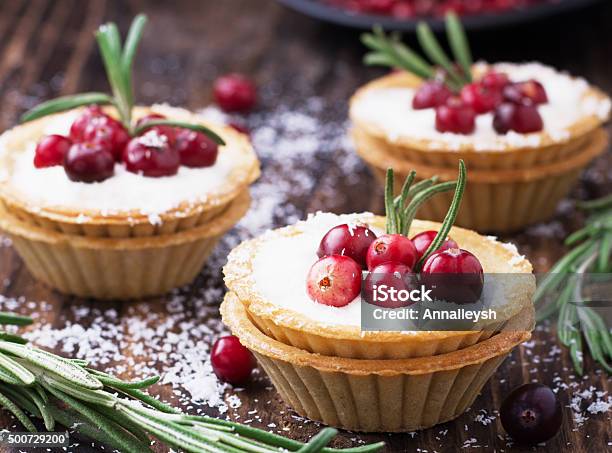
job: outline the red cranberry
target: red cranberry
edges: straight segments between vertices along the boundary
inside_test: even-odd
[[[41,168],[62,165],[64,161],[65,156],[72,144],[71,140],[65,136],[53,134],[43,137],[37,145],[35,150],[34,165],[37,168]]]
[[[180,129],[176,135],[175,147],[179,152],[181,164],[190,167],[208,167],[214,165],[216,161],[218,153],[218,145],[206,135],[202,133],[187,129]]]
[[[80,182],[90,183],[103,181],[113,176],[114,172],[115,159],[113,155],[106,147],[99,143],[94,143],[82,142],[73,144],[65,155],[64,166],[65,171],[70,180]]]
[[[250,377],[255,366],[255,361],[251,352],[245,347],[240,342],[236,336],[231,335],[219,338],[214,344],[211,351],[211,363],[213,370],[218,378],[233,385],[240,385],[245,383]]]
[[[350,257],[363,267],[366,267],[366,254],[370,245],[376,238],[375,233],[365,226],[359,225],[352,225],[342,224],[330,229],[321,240],[317,253],[319,258],[331,255],[344,255]]]
[[[458,98],[453,97],[448,100],[446,104],[438,106],[436,110],[435,125],[437,130],[441,132],[449,132],[459,134],[469,134],[473,132],[475,128],[475,120],[476,114],[474,110],[471,106],[466,105]]]
[[[141,174],[148,177],[153,177],[170,176],[177,173],[180,165],[179,151],[169,145],[167,137],[161,135],[156,131],[148,131],[144,135],[131,139],[124,151],[123,156],[123,161],[128,171]]]
[[[69,136],[74,141],[83,141],[84,137],[83,135],[86,128],[89,125],[93,118],[105,116],[100,106],[96,105],[91,105],[85,109],[81,115],[72,123]]]
[[[478,259],[471,253],[465,250],[456,248],[451,248],[444,250],[439,250],[428,257],[423,266],[421,277],[425,285],[432,290],[431,294],[435,299],[462,304],[476,302],[480,297],[482,293],[484,282],[483,269]]]
[[[504,73],[492,71],[489,71],[481,78],[480,83],[481,85],[490,90],[495,90],[501,92],[505,86],[507,86],[510,82],[509,77]]]
[[[362,270],[358,263],[348,256],[338,255],[332,255],[319,259],[310,269],[307,278],[307,291],[310,297],[317,302],[326,305],[341,307],[347,305],[359,295],[361,287]]]
[[[527,101],[534,104],[542,104],[548,102],[547,94],[542,84],[534,80],[528,80],[530,81],[513,83],[506,86],[503,91],[503,96],[505,100],[518,104],[523,104]]]
[[[493,120],[493,126],[496,131],[501,134],[505,134],[511,130],[520,133],[531,133],[541,131],[544,126],[543,121],[538,111],[536,106],[529,104],[522,104],[504,103],[496,108]]]
[[[451,97],[452,93],[443,82],[434,80],[423,83],[418,89],[415,94],[412,101],[412,107],[415,109],[424,109],[437,107],[443,104]]]
[[[470,106],[478,114],[486,113],[493,110],[501,101],[501,95],[499,91],[490,89],[479,83],[471,83],[464,86],[461,90],[461,98],[465,105]]]
[[[530,383],[521,386],[513,390],[505,399],[500,409],[500,417],[502,425],[517,443],[530,445],[534,445],[549,440],[557,434],[563,422],[563,414],[561,405],[554,393],[550,388],[542,384]]]
[[[231,112],[242,112],[251,110],[257,102],[257,93],[255,85],[249,79],[242,75],[238,74],[229,74],[218,78],[214,83],[213,95],[217,103],[224,111]]]
[[[387,262],[379,265],[370,270],[364,284],[364,297],[367,303],[380,306],[386,308],[397,308],[411,305],[416,301],[406,300],[401,300],[397,294],[393,296],[390,290],[391,288],[397,291],[410,291],[417,288],[414,274],[411,272],[411,268],[403,264],[392,262]],[[384,285],[388,288],[384,291],[387,295],[387,299],[382,301],[380,297],[374,298],[375,294],[380,295],[376,288],[380,288]]]
[[[161,135],[166,136],[171,146],[173,146],[175,142],[176,129],[171,126],[161,125],[163,126],[154,126],[149,129],[146,129],[145,132],[151,130],[155,130]],[[148,122],[154,120],[163,120],[167,119],[165,116],[157,113],[151,113],[139,119],[136,124],[136,128],[143,126]]]
[[[99,142],[110,150],[117,161],[120,161],[124,149],[130,138],[128,133],[122,123],[111,117],[106,115],[92,116],[89,123],[82,132],[82,137],[81,141],[92,142]]]
[[[406,265],[412,270],[417,260],[417,252],[415,247],[410,239],[400,234],[386,234],[379,237],[370,244],[366,256],[367,269],[371,270],[375,267],[386,262],[393,262]]]
[[[437,234],[437,232],[432,230],[428,230],[417,234],[413,237],[411,239],[416,249],[418,258],[419,259],[423,256],[433,241]],[[454,240],[449,237],[442,244],[437,250],[444,250],[452,248],[458,248],[458,244]]]

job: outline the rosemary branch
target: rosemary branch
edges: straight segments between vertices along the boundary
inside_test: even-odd
[[[80,434],[123,452],[132,453],[151,451],[151,436],[174,448],[189,452],[243,452],[262,453],[288,451],[333,453],[340,451],[348,453],[366,453],[378,451],[384,446],[383,442],[340,450],[326,447],[338,432],[332,428],[325,428],[307,443],[296,441],[256,428],[207,416],[190,416],[161,402],[141,390],[156,383],[160,377],[156,376],[137,381],[125,382],[104,372],[89,368],[84,360],[64,358],[36,348],[22,345],[19,341],[11,341],[6,338],[0,341],[0,406],[9,411],[28,431],[36,431],[36,427],[28,415],[42,419],[47,430],[53,430],[56,424],[75,428]],[[0,324],[21,325],[31,323],[31,319],[7,313],[0,313]]]
[[[417,37],[423,52],[433,64],[445,71],[446,76],[443,81],[452,91],[459,91],[461,87],[472,80],[471,75],[472,58],[468,40],[463,27],[457,15],[449,12],[446,16],[446,36],[453,54],[454,62],[447,56],[428,24],[424,21],[419,23],[417,27]],[[379,65],[406,70],[423,79],[430,79],[436,77],[436,69],[407,45],[402,43],[396,34],[386,35],[380,26],[374,26],[372,33],[366,33],[361,36],[361,42],[371,50],[364,57],[364,64],[369,65]]]
[[[577,207],[589,213],[584,227],[568,236],[565,241],[566,245],[572,247],[568,253],[555,263],[549,272],[539,284],[534,298],[537,306],[537,319],[542,320],[556,316],[556,324],[559,341],[569,349],[571,359],[577,372],[582,374],[584,367],[584,342],[594,360],[610,373],[612,369],[610,362],[612,358],[612,337],[611,326],[607,325],[601,315],[591,308],[589,298],[585,291],[586,276],[600,274],[608,280],[606,284],[611,285],[609,276],[612,272],[611,252],[612,248],[612,195],[598,199],[577,203]]]

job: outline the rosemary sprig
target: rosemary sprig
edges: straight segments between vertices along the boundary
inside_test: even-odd
[[[76,429],[80,434],[123,452],[136,453],[151,451],[151,436],[173,448],[189,452],[243,452],[262,453],[288,451],[333,453],[341,451],[348,453],[367,453],[382,450],[383,442],[340,450],[326,447],[338,432],[332,428],[325,428],[306,444],[260,429],[213,417],[187,415],[140,390],[158,382],[158,376],[131,382],[126,382],[101,371],[88,368],[85,360],[67,359],[33,347],[24,346],[0,340],[0,405],[13,414],[26,429],[36,432],[36,427],[28,415],[42,419],[47,430],[53,430],[57,424]],[[13,324],[22,325],[30,323],[31,319],[0,312],[0,324]]]
[[[585,226],[567,237],[564,244],[571,247],[570,251],[559,260],[539,284],[534,297],[537,308],[537,319],[542,320],[556,315],[557,334],[561,343],[569,348],[570,356],[577,372],[582,374],[584,366],[584,343],[592,356],[607,372],[612,372],[612,332],[602,317],[590,306],[588,297],[585,293],[585,281],[588,275],[601,274],[605,277],[612,272],[611,252],[612,246],[612,195],[598,199],[577,203],[577,207],[589,213]]]
[[[438,249],[447,236],[455,220],[461,201],[465,187],[466,179],[466,168],[464,162],[459,160],[459,175],[457,181],[438,183],[435,176],[412,185],[416,175],[415,171],[410,172],[402,186],[400,194],[394,198],[394,172],[390,167],[387,171],[385,186],[385,198],[386,232],[390,234],[397,234],[408,235],[411,224],[420,206],[436,194],[449,191],[455,190],[453,200],[440,229],[434,240],[415,268],[417,271],[432,252]]]
[[[134,106],[134,100],[132,76],[134,58],[144,30],[147,19],[145,15],[139,14],[134,18],[124,44],[122,45],[120,33],[115,23],[108,23],[103,25],[96,31],[95,36],[103,61],[108,81],[112,92],[112,96],[105,93],[95,92],[79,94],[61,97],[44,102],[24,113],[19,120],[23,123],[52,114],[88,105],[111,105],[115,107],[123,125],[133,137],[154,124],[136,128],[132,118],[132,113]],[[157,124],[167,124],[173,126],[195,130],[207,135],[218,144],[225,145],[223,139],[206,127],[196,124],[168,120],[167,122],[156,121]]]
[[[447,76],[443,81],[452,91],[459,91],[461,87],[472,80],[471,74],[472,58],[468,40],[459,18],[454,13],[448,13],[446,17],[446,30],[447,38],[455,60],[462,70],[458,71],[455,63],[447,56],[428,24],[424,21],[417,24],[417,37],[422,50],[431,62],[444,70]],[[372,33],[366,33],[361,36],[362,43],[371,50],[364,56],[364,64],[369,65],[377,65],[403,69],[425,79],[430,79],[436,76],[436,69],[409,47],[401,42],[397,34],[386,36],[381,27],[374,26]]]

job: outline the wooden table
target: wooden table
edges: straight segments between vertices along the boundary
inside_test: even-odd
[[[220,74],[233,70],[248,74],[263,88],[260,115],[273,110],[280,104],[299,106],[305,98],[317,94],[332,108],[324,113],[339,121],[346,117],[346,100],[359,85],[382,73],[378,69],[365,69],[360,62],[363,51],[356,32],[325,25],[282,8],[272,0],[176,1],[93,1],[6,0],[0,4],[0,124],[3,129],[14,124],[19,113],[43,98],[83,91],[108,89],[91,33],[104,20],[115,20],[125,32],[133,15],[143,10],[151,18],[136,64],[137,98],[143,103],[163,101],[196,109],[209,104],[211,81]],[[487,385],[471,411],[454,421],[420,433],[405,435],[362,435],[342,433],[335,446],[353,445],[356,437],[366,441],[385,440],[389,451],[454,451],[463,446],[489,451],[517,451],[508,445],[498,418],[477,417],[480,412],[493,417],[503,398],[515,386],[533,380],[547,384],[576,381],[566,352],[557,353],[555,335],[545,330],[535,333],[535,341],[516,350]],[[539,60],[584,76],[608,92],[612,92],[612,4],[526,26],[472,34],[474,55],[487,60]],[[82,316],[82,310],[115,308],[119,324],[122,316],[143,317],[155,314],[157,322],[166,318],[169,310],[166,297],[144,302],[106,304],[60,296],[32,278],[10,246],[0,247],[0,294],[5,296],[3,306],[12,298],[20,298],[16,306],[21,313],[38,312],[38,320],[58,330],[77,318],[85,328],[95,325],[95,316]],[[361,163],[354,170],[352,184],[336,178],[343,176],[333,151],[314,166],[312,174],[318,183],[312,192],[290,200],[298,216],[321,209],[339,212],[382,209],[381,192],[372,189],[373,179]],[[297,420],[262,377],[239,395],[243,406],[230,410],[229,417],[245,420],[257,409],[253,425],[265,427],[272,422],[293,438],[306,439],[317,430],[317,425]],[[565,202],[558,215],[548,223],[505,238],[514,241],[539,271],[544,271],[564,252],[561,241],[566,234],[579,226],[582,218]],[[568,408],[561,433],[544,448],[551,451],[593,452],[611,448],[612,432],[610,413],[593,415],[581,426],[577,427]],[[208,317],[215,317],[221,290],[212,305],[205,307],[193,302],[203,288],[222,288],[218,264],[209,265],[194,286],[180,293],[186,319],[190,316],[204,323]],[[595,197],[612,191],[612,154],[606,153],[586,172],[572,197]],[[593,387],[607,392],[611,379],[587,358],[586,374],[578,389]],[[170,400],[173,396],[170,386],[155,386],[152,391]],[[569,404],[573,389],[558,393],[564,404]],[[264,161],[264,174],[280,162]],[[206,406],[189,405],[190,413],[198,408],[213,414]],[[162,372],[168,364],[161,362],[151,364]],[[550,357],[537,364],[533,357]],[[129,368],[122,375],[129,378],[133,373]],[[282,214],[275,223],[284,222]],[[131,357],[137,362],[146,358]],[[82,445],[78,451],[90,450]]]

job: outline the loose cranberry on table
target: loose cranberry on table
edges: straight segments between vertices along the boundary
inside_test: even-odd
[[[213,95],[218,105],[226,112],[245,112],[250,110],[255,106],[257,99],[257,91],[255,85],[246,77],[240,74],[234,73],[217,78],[213,87]]]
[[[416,249],[418,258],[419,259],[423,256],[433,241],[437,234],[437,231],[429,230],[417,234],[411,238],[411,240]],[[444,250],[452,248],[458,248],[458,244],[453,240],[449,236],[442,244],[437,250]]]
[[[64,136],[55,134],[43,137],[38,143],[35,150],[34,165],[37,168],[51,167],[52,166],[63,165],[65,156],[72,144],[72,141],[68,138]]]
[[[417,90],[412,101],[412,107],[415,109],[421,109],[434,108],[445,103],[452,95],[452,93],[443,82],[435,80],[424,82]]]
[[[494,89],[490,89],[479,83],[471,83],[464,86],[461,90],[460,96],[464,104],[471,107],[477,114],[481,114],[489,112],[495,109],[496,106],[501,102],[502,98],[500,91]]]
[[[115,161],[113,154],[103,145],[99,143],[74,143],[65,155],[64,166],[65,172],[71,181],[90,183],[103,181],[113,176]]]
[[[503,96],[505,100],[518,104],[524,104],[527,100],[536,105],[546,103],[549,101],[545,89],[541,83],[535,80],[528,80],[528,81],[509,84],[503,90]]]
[[[219,338],[214,344],[211,353],[211,362],[213,370],[218,378],[233,385],[240,385],[245,383],[250,377],[255,366],[255,360],[251,352],[245,347],[240,342],[236,336],[231,335]]]
[[[386,300],[374,299],[375,286],[377,288],[384,285],[388,288],[393,288],[397,291],[409,291],[417,288],[415,276],[412,272],[410,267],[402,264],[391,262],[387,262],[377,266],[370,270],[365,280],[364,287],[365,302],[387,308],[395,308],[408,306],[415,303],[409,300],[401,301],[398,297],[392,298],[388,289],[386,292],[389,296]]]
[[[549,440],[557,434],[563,422],[563,414],[561,405],[553,391],[545,385],[534,383],[529,383],[514,389],[505,399],[500,409],[500,417],[502,425],[508,434],[519,444],[534,445]]]
[[[379,237],[369,246],[366,256],[367,269],[371,270],[381,264],[388,262],[392,262],[405,265],[412,269],[417,261],[417,250],[410,239],[400,234],[386,234]]]
[[[347,256],[339,255],[331,255],[320,259],[313,264],[308,273],[307,278],[307,291],[311,299],[319,303],[330,306],[341,307],[347,305],[359,295],[361,290],[362,268],[357,262]]]
[[[158,132],[159,134],[167,137],[170,144],[172,146],[174,145],[176,130],[173,126],[161,125],[159,126],[153,126],[145,131],[153,130]],[[136,124],[136,128],[143,126],[148,122],[154,120],[163,120],[167,119],[165,116],[157,113],[153,113],[145,116],[139,119]]]
[[[350,257],[363,267],[366,267],[366,256],[369,246],[376,238],[375,233],[365,226],[361,225],[354,225],[342,224],[330,229],[321,240],[317,253],[320,258],[331,255],[344,255]]]
[[[500,134],[505,134],[512,130],[519,133],[530,133],[542,131],[544,126],[542,118],[538,111],[536,106],[531,104],[516,104],[507,102],[498,106],[495,112],[493,120],[493,126],[496,132]]]
[[[477,302],[482,293],[484,282],[483,268],[476,256],[466,250],[454,248],[440,250],[432,254],[426,259],[421,272],[422,281],[431,291],[432,296],[436,299],[461,304]]]
[[[170,176],[177,173],[180,165],[180,159],[179,152],[169,144],[167,137],[161,135],[156,131],[147,131],[144,135],[131,139],[124,151],[123,156],[123,161],[128,171],[150,177],[155,177]]]
[[[216,161],[218,153],[218,146],[213,140],[203,133],[187,129],[179,129],[177,133],[174,146],[179,153],[181,164],[188,167],[208,167],[214,165]]]
[[[450,97],[445,104],[441,105],[436,108],[435,124],[436,130],[443,132],[447,132],[459,134],[471,134],[475,129],[475,122],[476,114],[473,108],[467,105],[459,98],[455,97]]]

